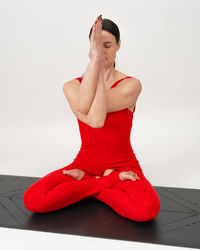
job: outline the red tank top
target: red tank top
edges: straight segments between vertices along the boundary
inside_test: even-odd
[[[131,145],[130,139],[130,135],[132,126],[133,115],[135,108],[133,112],[127,108],[125,109],[113,112],[108,112],[103,127],[98,128],[94,128],[88,125],[77,118],[78,122],[81,139],[81,147],[75,159],[84,160],[92,164],[114,164],[116,168],[119,165],[123,163],[127,165],[127,162],[131,162],[132,165],[139,166],[139,161],[137,160]],[[111,87],[111,88],[115,87],[118,83],[124,79],[133,77],[128,76],[115,82]],[[82,77],[77,78],[82,83]]]

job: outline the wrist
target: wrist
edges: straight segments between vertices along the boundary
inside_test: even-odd
[[[94,56],[90,59],[92,62],[101,64],[102,62],[102,57],[97,55],[95,56]]]

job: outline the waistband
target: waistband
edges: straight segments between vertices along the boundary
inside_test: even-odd
[[[124,146],[123,148],[119,148],[113,149],[112,148],[108,149],[100,149],[102,150],[96,149],[89,149],[85,147],[81,147],[75,159],[81,159],[92,163],[109,164],[117,162],[126,161],[136,160],[136,157],[133,150],[131,146],[127,146],[127,147]]]

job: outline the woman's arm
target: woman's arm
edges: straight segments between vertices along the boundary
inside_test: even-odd
[[[107,112],[107,99],[105,87],[104,76],[103,71],[103,67],[101,63],[100,68],[99,77],[97,82],[97,86],[94,99],[87,115],[95,122],[95,127],[97,127],[98,128],[103,126],[106,118]]]
[[[91,59],[88,65],[85,73],[82,80],[78,93],[78,101],[79,99],[78,106],[78,110],[83,113],[86,114],[88,113],[93,100],[95,95],[97,84],[98,79],[100,70],[101,60],[97,57],[92,59]]]
[[[97,80],[97,86],[95,92],[95,96],[91,105],[88,113],[86,114],[82,112],[79,111],[78,106],[79,101],[78,96],[79,89],[81,85],[77,79],[73,79],[70,81],[66,82],[63,86],[63,91],[65,95],[67,98],[69,104],[72,111],[78,119],[92,127],[95,128],[101,127],[103,123],[101,122],[105,120],[107,111],[105,91],[105,87],[104,80],[103,70],[100,65],[99,70],[100,70],[99,74],[99,78]]]

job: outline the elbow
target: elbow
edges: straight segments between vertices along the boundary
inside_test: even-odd
[[[86,115],[88,114],[88,111],[85,109],[78,107],[77,106],[77,110],[82,113]]]
[[[82,113],[87,114],[88,114],[89,110],[88,108],[84,107],[84,106],[79,104],[78,106],[77,104],[77,110]]]
[[[97,123],[96,128],[100,128],[104,126],[104,122],[100,122],[102,123]]]
[[[91,126],[94,128],[100,128],[104,126],[104,121],[99,121],[95,120],[97,121],[93,121]]]
[[[138,81],[139,85],[138,90],[139,88],[139,94],[142,90],[142,85],[139,79]]]

